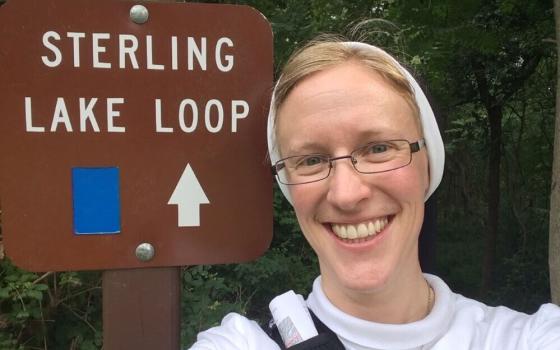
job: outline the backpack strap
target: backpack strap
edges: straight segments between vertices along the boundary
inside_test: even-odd
[[[295,345],[289,348],[289,350],[345,350],[344,346],[334,332],[318,319],[316,315],[310,310],[309,311],[318,333],[318,335]],[[287,350],[276,326],[272,319],[264,330],[269,336],[269,337],[277,343],[281,350]]]
[[[263,326],[262,327],[266,334],[279,346],[281,350],[286,350],[286,348],[279,332],[277,327],[272,318],[271,318],[267,325]]]

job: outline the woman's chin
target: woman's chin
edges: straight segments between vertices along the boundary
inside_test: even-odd
[[[365,293],[372,293],[381,290],[386,283],[388,278],[388,274],[378,269],[372,270],[370,265],[368,269],[360,269],[355,266],[351,269],[342,269],[338,271],[336,278],[329,278],[333,276],[323,275],[323,279],[331,279],[334,281],[327,281],[325,284],[341,290],[346,290],[346,292]]]

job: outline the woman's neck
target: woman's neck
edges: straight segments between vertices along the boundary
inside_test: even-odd
[[[421,320],[429,314],[434,302],[434,294],[419,268],[416,272],[408,274],[401,274],[393,280],[387,280],[384,284],[373,290],[359,291],[337,288],[323,288],[328,299],[339,309],[355,317],[374,322],[390,324],[403,324]]]

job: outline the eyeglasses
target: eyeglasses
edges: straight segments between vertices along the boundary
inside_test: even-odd
[[[295,185],[316,182],[327,178],[330,174],[333,167],[333,162],[342,159],[350,159],[353,166],[357,172],[367,174],[386,172],[407,166],[411,163],[413,153],[418,152],[425,144],[424,138],[412,143],[406,140],[395,140],[377,141],[371,142],[353,151],[348,155],[336,157],[332,157],[324,154],[314,154],[291,156],[277,161],[272,167],[273,175],[277,176],[280,182],[287,185]]]

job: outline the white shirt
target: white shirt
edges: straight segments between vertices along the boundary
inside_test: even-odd
[[[406,324],[384,324],[367,321],[349,315],[334,306],[322,292],[320,275],[314,282],[313,289],[307,300],[307,305],[325,325],[335,332],[347,350],[450,350],[560,350],[560,308],[552,304],[545,304],[532,316],[503,307],[490,307],[452,292],[446,284],[438,277],[426,274],[425,276],[435,292],[435,303],[429,315],[424,319]],[[224,318],[221,325],[200,333],[191,350],[278,350],[279,348],[266,334],[257,323],[237,314],[231,313]]]

